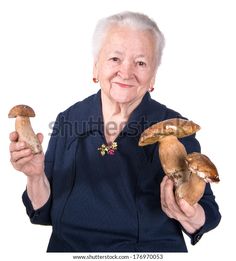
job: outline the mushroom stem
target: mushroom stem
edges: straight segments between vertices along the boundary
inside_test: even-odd
[[[179,141],[177,137],[171,135],[160,139],[159,151],[159,155],[163,170],[167,176],[173,180],[175,189],[175,195],[177,200],[182,198],[186,200],[190,205],[193,205],[200,200],[204,192],[205,186],[206,185],[205,181],[196,174],[191,172],[188,167],[186,160],[187,154],[186,150],[183,144]]]
[[[191,174],[188,181],[184,182],[177,187],[176,186],[175,195],[177,200],[182,199],[186,200],[190,205],[193,205],[199,201],[203,195],[205,189],[206,183],[205,181],[196,174],[195,173],[191,173]]]
[[[171,178],[174,182],[175,186],[177,186],[183,182],[188,178],[189,173],[187,167],[187,165],[185,159],[187,155],[186,149],[185,148],[183,144],[179,141],[177,137],[173,135],[163,137],[164,138],[160,139],[159,152],[160,161],[163,169],[166,175]]]
[[[39,141],[32,128],[31,123],[29,117],[23,116],[17,116],[16,119],[15,124],[15,128],[19,136],[19,141],[23,141],[26,142],[27,146],[32,150],[33,154],[41,153],[42,151],[42,147]]]

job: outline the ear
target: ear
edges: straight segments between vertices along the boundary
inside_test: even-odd
[[[98,78],[98,65],[96,61],[95,60],[93,67],[93,76],[94,78]]]
[[[155,73],[154,75],[151,79],[150,83],[150,87],[153,87],[155,85],[156,75]]]

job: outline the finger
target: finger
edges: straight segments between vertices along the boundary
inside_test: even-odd
[[[41,144],[42,144],[44,137],[42,133],[38,133],[37,136],[38,139]]]
[[[176,217],[182,214],[180,209],[176,202],[174,192],[174,184],[172,180],[168,179],[166,182],[166,184],[164,190],[165,203],[167,207],[172,213]]]
[[[160,185],[160,194],[161,206],[164,208],[168,207],[166,206],[165,197],[165,193],[164,193],[166,181],[168,180],[168,177],[165,175]]]
[[[164,176],[161,183],[162,184],[167,183],[165,182],[169,179],[167,175],[164,175]]]
[[[168,208],[164,208],[163,211],[169,218],[175,218],[175,217],[172,212],[172,210],[171,212]]]
[[[18,134],[15,130],[13,133],[12,131],[9,135],[9,137],[10,141],[15,142],[18,140]]]
[[[173,190],[174,188],[173,181],[172,183],[171,179],[167,179],[163,188],[163,193],[166,203],[170,202],[169,203],[170,205],[171,201],[173,201],[174,194]]]
[[[31,154],[28,156],[20,159],[16,162],[14,162],[12,163],[15,168],[16,169],[20,171],[25,164],[26,164],[33,159],[33,154]]]
[[[163,192],[166,182],[168,178],[166,175],[165,175],[162,180],[161,185],[160,183],[161,194],[164,194],[161,192]]]
[[[171,202],[173,199],[172,195],[173,193],[173,182],[169,179],[167,179],[164,185],[163,190],[163,195],[165,202],[166,208],[169,208],[170,207],[172,203]]]
[[[165,175],[163,178],[163,179],[160,185],[161,193],[163,195],[165,194],[163,193],[166,185],[167,180],[169,179],[168,176]]]
[[[9,151],[12,153],[13,152],[22,150],[26,148],[26,143],[24,142],[11,142],[9,146]]]
[[[179,206],[181,210],[186,216],[186,217],[190,218],[194,216],[195,215],[195,211],[196,211],[194,206],[191,206],[188,202],[183,199],[180,199],[178,203]]]
[[[161,206],[164,213],[170,218],[175,218],[175,217],[172,212],[174,211],[170,210],[167,204],[169,203],[165,202],[169,200],[167,198],[167,200],[165,199],[169,196],[166,193],[166,189],[167,181],[170,179],[166,176],[165,176],[162,181],[161,184]]]
[[[33,152],[29,149],[22,149],[24,150],[17,151],[13,151],[11,154],[10,162],[11,161],[13,163],[15,163],[21,159],[25,157],[27,157],[31,155],[32,153]]]

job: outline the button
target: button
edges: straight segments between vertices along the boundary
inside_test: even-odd
[[[195,239],[196,244],[200,239],[201,239],[202,235],[197,235]]]

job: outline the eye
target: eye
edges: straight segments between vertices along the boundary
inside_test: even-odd
[[[119,58],[117,57],[113,57],[108,60],[110,60],[114,62],[118,62],[119,60]]]
[[[137,64],[138,66],[142,67],[146,67],[146,63],[142,61],[138,61]]]

